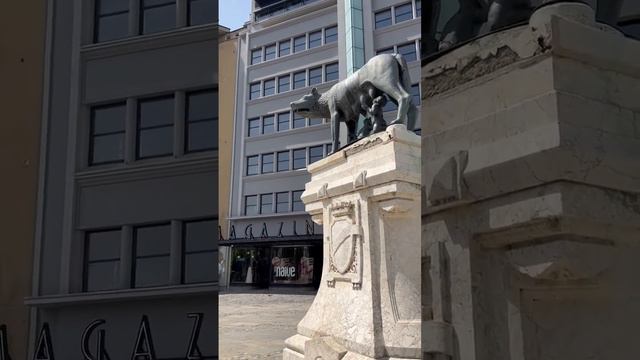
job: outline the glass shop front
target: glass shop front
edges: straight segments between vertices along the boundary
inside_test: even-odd
[[[243,245],[233,246],[231,250],[231,262],[230,285],[252,285],[258,287],[276,286],[280,285],[287,286],[318,287],[322,268],[322,244],[297,244],[295,245]]]

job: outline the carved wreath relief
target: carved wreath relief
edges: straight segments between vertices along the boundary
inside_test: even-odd
[[[360,219],[360,206],[358,202],[341,202],[330,207],[330,216],[331,220],[330,229],[330,234],[328,238],[330,252],[329,257],[329,261],[328,286],[335,287],[335,281],[350,281],[353,285],[353,289],[359,289],[362,284],[362,233]]]

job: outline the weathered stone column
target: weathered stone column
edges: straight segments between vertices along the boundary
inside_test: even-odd
[[[420,137],[406,130],[405,125],[393,125],[385,131],[368,137],[308,167],[312,177],[302,197],[315,222],[324,226],[324,260],[321,286],[310,309],[298,326],[298,334],[287,340],[283,359],[421,359],[420,340],[421,315],[420,302],[420,144]]]
[[[636,276],[640,273],[640,137],[640,43],[595,20],[594,10],[585,4],[559,2],[538,8],[528,23],[473,40],[434,59],[423,67],[423,175],[426,198],[423,205],[424,307],[423,349],[426,359],[480,360],[611,359],[632,358],[640,352],[640,343],[636,340],[640,315],[640,287]]]

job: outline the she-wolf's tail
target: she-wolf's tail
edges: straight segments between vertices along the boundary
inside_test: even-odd
[[[410,93],[411,87],[412,86],[407,63],[403,56],[403,55],[396,53],[394,55],[399,66],[400,74],[402,85],[406,91]]]

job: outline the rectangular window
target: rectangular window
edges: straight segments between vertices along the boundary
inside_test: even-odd
[[[396,24],[402,22],[413,19],[413,14],[412,3],[407,3],[395,7],[395,22]]]
[[[416,0],[416,15],[417,17],[421,17],[421,0]]]
[[[266,61],[271,60],[276,58],[276,44],[270,44],[272,45],[268,45],[265,47],[265,51],[264,60]]]
[[[324,119],[322,118],[309,118],[309,126],[313,126],[322,124],[324,123]]]
[[[135,252],[134,261],[134,266],[133,283],[135,288],[145,287],[160,286],[169,284],[170,261],[171,227],[170,223],[161,225],[138,227],[134,229],[134,248]]]
[[[405,44],[399,45],[398,46],[398,53],[404,56],[404,57],[407,62],[416,61],[417,59],[416,47],[414,42],[413,42]]]
[[[186,284],[212,282],[216,280],[217,274],[217,269],[210,265],[218,262],[217,251],[218,231],[217,220],[202,220],[198,221],[184,222],[183,235],[184,241],[183,248],[182,283]]]
[[[277,115],[278,119],[278,131],[282,131],[289,130],[290,126],[290,112],[282,112],[284,113],[280,113]]]
[[[117,230],[99,231],[86,233],[85,242],[85,248],[84,265],[85,269],[83,290],[87,292],[96,291],[114,290],[119,288],[120,274],[121,233],[118,228]]]
[[[377,29],[386,27],[392,25],[391,10],[392,9],[387,9],[375,13],[375,28]]]
[[[322,83],[322,68],[321,66],[319,67],[313,68],[309,70],[309,86],[310,86]]]
[[[212,150],[217,148],[218,142],[218,92],[214,90],[203,91],[188,93],[186,97],[186,106],[187,112],[186,116],[187,124],[185,134],[186,138],[185,145],[187,153],[194,152]]]
[[[278,172],[285,171],[289,171],[289,162],[290,152],[288,151],[282,151],[277,153],[277,170]]]
[[[306,71],[300,71],[302,72],[298,72],[294,73],[294,80],[293,89],[305,88],[306,84]]]
[[[274,155],[273,153],[269,153],[267,154],[262,154],[262,173],[272,173],[274,170]]]
[[[293,52],[296,53],[306,50],[306,35],[301,35],[303,36],[295,37],[294,40],[294,47]]]
[[[253,65],[262,62],[262,48],[258,48],[251,51],[251,64]]]
[[[248,156],[247,159],[247,164],[246,175],[250,176],[251,175],[255,175],[259,174],[259,159],[258,155],[253,155],[255,156]]]
[[[332,63],[325,66],[325,82],[334,81],[339,79],[339,72],[338,63],[336,62],[337,63]]]
[[[208,0],[189,0],[188,7],[189,26],[208,24],[214,23],[216,19],[216,9],[215,2]]]
[[[257,201],[258,201],[257,195],[248,195],[250,196],[245,196],[245,215],[257,215],[258,213],[258,205]]]
[[[333,27],[329,27],[325,28],[325,44],[327,44],[332,43],[337,41],[337,26],[331,26]]]
[[[411,85],[411,90],[410,90],[413,100],[413,104],[417,106],[421,104],[421,99],[420,86],[418,83]]]
[[[263,116],[263,129],[262,133],[265,134],[269,134],[274,133],[275,129],[274,124],[274,115]]]
[[[389,48],[384,48],[376,51],[376,53],[377,55],[382,54],[391,54],[395,53],[395,51],[394,47],[387,47]]]
[[[284,213],[289,211],[289,192],[280,192],[276,193],[276,213]]]
[[[89,165],[105,164],[122,162],[124,158],[125,127],[126,109],[126,103],[120,103],[104,106],[94,107],[91,111]]]
[[[290,90],[290,76],[288,73],[287,75],[279,77],[278,80],[278,93],[280,93],[285,92]]]
[[[271,193],[269,194],[261,194],[260,197],[260,214],[269,214],[273,213],[273,194]]]
[[[264,81],[264,89],[263,96],[267,96],[274,95],[275,93],[275,79],[269,79]]]
[[[250,84],[250,91],[249,98],[250,100],[260,98],[261,96],[261,86],[260,82],[256,82],[258,83],[254,83]]]
[[[293,191],[292,194],[292,211],[296,212],[299,211],[303,211],[305,210],[304,205],[301,199],[302,193],[303,195],[303,190],[298,190],[300,191]]]
[[[138,103],[138,126],[137,149],[137,158],[139,159],[166,156],[173,154],[174,116],[174,96],[168,96],[143,100]]]
[[[302,148],[304,149],[297,149],[293,150],[293,170],[302,169],[306,168],[306,149]]]
[[[285,56],[290,54],[291,40],[289,39],[281,41],[280,41],[278,47],[279,45],[279,49],[278,51],[279,55],[278,56],[280,57]]]
[[[94,38],[94,42],[103,42],[127,37],[129,33],[129,0],[96,0]]]
[[[322,145],[318,146],[314,146],[309,148],[309,164],[311,164],[317,161],[322,159],[324,154],[323,155],[324,150]]]
[[[258,118],[253,118],[248,120],[249,124],[248,125],[248,137],[250,137],[257,136],[261,134],[260,127],[260,119]]]
[[[140,22],[142,34],[149,34],[172,29],[176,27],[176,0],[141,0]]]
[[[302,128],[306,126],[306,118],[299,116],[301,115],[294,114],[293,123],[293,128]]]
[[[309,33],[309,49],[321,46],[322,44],[322,32],[323,31],[320,30]]]

